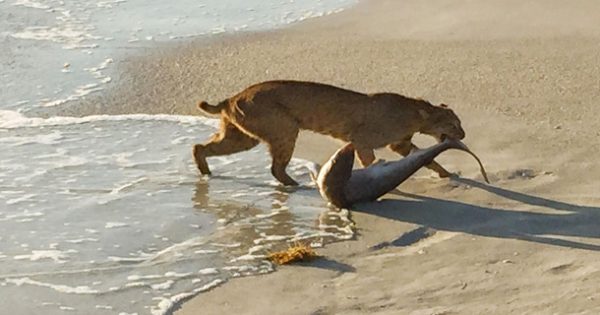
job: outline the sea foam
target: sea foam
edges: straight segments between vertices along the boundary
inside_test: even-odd
[[[153,115],[147,114],[109,115],[93,115],[81,117],[57,116],[48,118],[32,117],[28,117],[16,111],[6,110],[0,110],[0,128],[9,129],[29,127],[59,126],[63,125],[80,124],[103,121],[125,121],[129,120],[148,121],[165,121],[196,125],[201,124],[214,127],[218,126],[219,120],[196,116],[157,114]]]

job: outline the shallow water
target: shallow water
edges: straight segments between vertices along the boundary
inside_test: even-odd
[[[226,32],[267,29],[312,17],[330,14],[357,1],[352,0],[264,1],[181,0],[176,2],[131,0],[86,1],[82,0],[0,0],[0,177],[0,314],[167,314],[183,300],[235,277],[272,271],[272,265],[263,259],[267,251],[284,247],[289,242],[303,239],[317,244],[353,236],[346,212],[331,211],[310,182],[305,161],[294,160],[287,171],[305,185],[289,191],[275,183],[269,172],[270,158],[262,146],[237,155],[208,159],[215,176],[200,177],[191,158],[191,144],[206,140],[214,130],[216,121],[194,117],[151,115],[30,118],[22,113],[70,105],[92,93],[101,93],[110,85],[119,83],[116,65],[130,55],[139,55],[161,43]]]
[[[235,277],[272,271],[272,265],[263,259],[268,250],[282,249],[295,240],[306,240],[317,244],[351,237],[352,233],[346,212],[331,211],[310,182],[305,161],[294,160],[287,170],[304,185],[295,189],[284,189],[275,182],[269,172],[270,158],[262,146],[237,155],[208,159],[215,176],[200,177],[191,158],[191,144],[206,140],[214,130],[216,121],[194,117],[159,115],[144,115],[36,118],[25,116],[29,112],[69,105],[93,93],[101,93],[112,84],[119,84],[116,68],[120,61],[163,43],[227,32],[267,29],[312,17],[330,14],[356,2],[352,0],[263,1],[223,0],[181,0],[176,2],[131,0],[86,1],[82,0],[0,0],[0,177],[0,314],[168,314],[177,303]]]
[[[231,0],[180,0],[176,1],[142,0],[1,0],[0,5],[0,85],[0,109],[9,109],[23,112],[31,109],[58,106],[104,90],[110,84],[115,84],[113,76],[119,76],[113,70],[115,64],[132,54],[136,55],[161,43],[227,32],[269,29],[308,18],[331,14],[353,4],[357,0],[269,0],[263,1]]]
[[[288,171],[305,186],[287,191],[272,180],[269,170],[269,160],[265,148],[260,146],[250,151],[231,156],[209,159],[215,177],[199,177],[190,154],[192,144],[207,138],[215,129],[212,120],[183,116],[155,115],[97,116],[78,118],[27,118],[15,112],[1,111],[0,116],[0,231],[0,290],[3,312],[14,314],[40,313],[55,314],[71,311],[82,314],[113,313],[163,314],[184,298],[223,282],[232,277],[272,271],[272,266],[262,258],[265,253],[290,241],[306,239],[318,243],[351,237],[352,233],[346,213],[331,211],[310,182],[306,161],[294,160]]]

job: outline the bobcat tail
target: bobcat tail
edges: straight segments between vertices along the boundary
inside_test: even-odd
[[[226,101],[223,101],[216,105],[212,105],[206,102],[207,101],[202,101],[198,103],[198,108],[204,112],[208,114],[215,115],[217,115],[221,113],[221,111],[225,109],[228,103],[227,99]]]
[[[199,102],[198,107],[201,110],[208,114],[215,115],[221,114],[222,111],[228,108],[229,103],[229,99],[227,99],[223,101],[216,105],[211,105],[204,101]],[[242,116],[246,116],[243,110],[238,106],[237,101],[234,105],[235,110],[241,114]]]

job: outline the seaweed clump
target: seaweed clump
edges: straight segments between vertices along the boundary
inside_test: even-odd
[[[278,265],[290,264],[290,263],[302,261],[309,261],[319,256],[310,245],[304,244],[305,243],[296,242],[285,250],[270,253],[267,257],[267,259]]]

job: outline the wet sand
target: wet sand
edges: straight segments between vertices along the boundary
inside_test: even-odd
[[[354,207],[352,214],[357,234],[355,240],[333,244],[318,251],[324,257],[312,263],[283,267],[268,275],[233,280],[184,304],[178,314],[368,314],[499,314],[514,313],[595,314],[600,312],[600,294],[596,288],[600,277],[600,261],[596,258],[600,249],[600,204],[598,175],[600,83],[600,6],[596,1],[489,1],[484,3],[469,1],[365,0],[356,7],[333,16],[315,19],[279,31],[241,34],[191,42],[173,47],[162,47],[117,65],[123,70],[116,88],[100,97],[88,98],[82,107],[62,108],[61,114],[130,113],[161,113],[198,114],[194,107],[199,100],[218,101],[258,81],[273,79],[294,79],[319,81],[365,92],[391,91],[450,105],[461,118],[468,137],[464,141],[483,159],[493,184],[483,185],[475,162],[463,152],[447,152],[437,160],[462,176],[456,180],[437,179],[424,170],[378,202]],[[322,162],[339,147],[339,142],[306,132],[301,138],[295,156]],[[380,156],[388,158],[395,156],[382,149]]]

